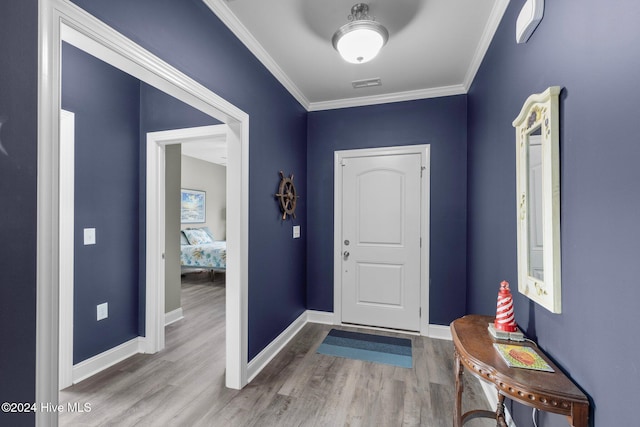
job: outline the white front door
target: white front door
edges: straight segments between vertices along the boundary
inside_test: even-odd
[[[342,162],[342,268],[341,272],[342,292],[342,322],[415,331],[420,331],[421,273],[421,155],[412,153],[344,158]]]

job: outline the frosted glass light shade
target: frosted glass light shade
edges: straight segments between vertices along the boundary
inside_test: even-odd
[[[385,27],[374,21],[367,20],[365,21],[361,20],[348,23],[340,28],[334,35],[332,40],[334,47],[347,62],[357,64],[366,63],[375,57],[386,42],[388,38],[388,32]]]

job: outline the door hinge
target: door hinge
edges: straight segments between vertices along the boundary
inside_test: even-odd
[[[420,306],[419,311],[419,316],[421,319],[422,314],[421,316],[421,311],[422,311]]]
[[[420,237],[420,248],[422,248],[422,237]]]
[[[423,177],[423,173],[426,168],[425,166],[421,166],[420,172],[420,176],[421,178]]]

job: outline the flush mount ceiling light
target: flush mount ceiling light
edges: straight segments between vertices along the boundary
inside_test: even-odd
[[[357,64],[366,63],[375,57],[386,43],[389,36],[387,29],[373,18],[368,15],[369,8],[367,4],[363,3],[357,3],[351,9],[351,13],[348,17],[349,22],[338,29],[332,37],[332,43],[335,48],[347,62]]]

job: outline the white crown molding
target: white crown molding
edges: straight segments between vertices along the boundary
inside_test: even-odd
[[[464,80],[465,94],[469,90],[478,71],[489,47],[509,3],[509,0],[497,0],[491,12],[471,62]]]
[[[278,65],[246,27],[242,24],[225,3],[223,0],[202,0],[205,5],[215,14],[250,51],[274,76],[307,111],[309,110],[309,101],[295,84]]]
[[[454,85],[449,86],[392,93],[353,98],[349,98],[329,101],[313,102],[309,105],[308,111],[317,111],[344,108],[373,105],[422,99],[466,94],[467,90],[463,85]]]
[[[291,94],[307,111],[319,111],[406,101],[464,94],[468,91],[482,62],[499,24],[509,3],[509,0],[497,0],[492,10],[462,84],[441,87],[361,97],[315,102],[310,102],[298,87],[280,67],[245,26],[241,22],[226,4],[225,0],[201,0],[208,7]]]

